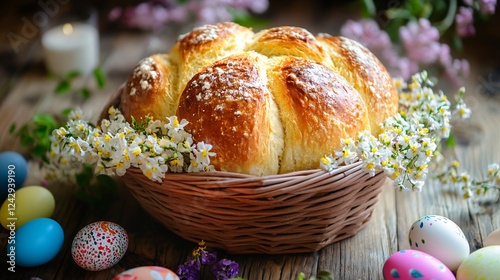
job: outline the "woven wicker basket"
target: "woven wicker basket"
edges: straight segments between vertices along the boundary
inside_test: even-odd
[[[362,169],[361,162],[357,163],[329,172],[320,169],[277,175],[260,177],[224,172],[211,172],[176,174],[168,173],[162,184],[153,182],[146,178],[139,169],[132,169],[127,172],[124,182],[144,209],[168,229],[185,239],[194,242],[205,240],[210,247],[222,249],[229,253],[241,254],[254,253],[277,254],[311,252],[316,251],[334,242],[353,236],[369,221],[386,177],[382,172],[372,177]]]

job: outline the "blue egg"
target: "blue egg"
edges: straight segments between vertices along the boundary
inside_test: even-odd
[[[53,259],[58,254],[62,247],[64,239],[64,233],[62,227],[55,221],[49,218],[37,218],[25,224],[16,230],[13,237],[8,239],[7,250],[7,262],[12,261],[12,256],[14,256],[15,264],[24,267],[35,267],[46,263]]]
[[[9,151],[0,153],[0,200],[2,201],[6,199],[8,195],[10,188],[10,193],[22,187],[24,183],[28,173],[28,167],[27,162],[23,156],[16,152]]]

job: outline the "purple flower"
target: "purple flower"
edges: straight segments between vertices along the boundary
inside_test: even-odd
[[[228,259],[223,259],[213,265],[213,273],[215,276],[217,280],[227,280],[237,276],[239,272],[239,267],[238,263],[235,262]]]
[[[418,64],[434,64],[438,59],[440,51],[439,37],[440,38],[439,32],[436,28],[432,26],[429,20],[423,18],[418,21],[410,21],[407,25],[400,28],[399,34],[407,55],[408,59]]]
[[[202,250],[201,253],[201,262],[202,264],[213,265],[217,260],[217,255],[216,251]]]
[[[255,13],[262,13],[269,7],[269,0],[213,0],[209,1],[191,0],[184,1],[168,0],[149,0],[151,1],[141,3],[134,7],[112,9],[107,18],[112,21],[118,21],[128,27],[134,27],[146,30],[158,29],[165,26],[169,23],[188,23],[198,25],[233,20],[233,14],[229,11],[233,10],[240,11],[251,11]]]
[[[450,48],[447,44],[442,44],[439,57],[439,63],[442,67],[446,76],[450,80],[453,85],[458,86],[463,83],[463,78],[469,75],[470,69],[469,63],[465,60],[453,59],[450,52]]]
[[[179,265],[177,270],[177,274],[181,280],[199,280],[200,263],[199,259],[193,259],[187,261],[183,264]]]
[[[495,0],[478,0],[479,3],[481,11],[482,14],[486,15],[495,13],[496,5],[497,1]]]
[[[475,28],[473,24],[474,20],[473,13],[473,8],[461,7],[460,6],[459,11],[455,17],[456,30],[457,34],[461,37],[467,37],[475,35]]]
[[[356,21],[348,20],[341,28],[341,35],[350,38],[357,41],[362,44],[368,48],[372,51],[376,52],[387,48],[391,48],[392,44],[388,34],[384,31],[380,29],[377,23],[373,20],[364,20]]]

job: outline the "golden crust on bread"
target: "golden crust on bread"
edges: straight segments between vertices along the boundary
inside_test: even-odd
[[[371,130],[376,136],[380,131],[379,123],[396,113],[398,99],[392,79],[378,59],[368,50],[352,40],[323,34],[315,37],[306,30],[298,27],[276,27],[255,33],[249,29],[230,22],[200,27],[181,37],[168,54],[154,55],[140,62],[130,76],[120,98],[120,108],[129,121],[132,117],[140,119],[148,115],[163,119],[175,115],[190,122],[187,128],[196,142],[203,141],[212,145],[216,156],[211,160],[217,170],[250,174],[258,176],[318,168],[320,157],[332,153],[339,147],[342,138],[355,137],[363,130]]]

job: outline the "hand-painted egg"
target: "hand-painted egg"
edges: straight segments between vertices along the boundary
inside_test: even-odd
[[[383,270],[384,280],[409,280],[413,279],[430,280],[455,280],[453,273],[441,262],[437,259],[423,252],[415,250],[402,250],[395,253],[388,258],[384,264]]]
[[[100,271],[112,267],[120,261],[126,252],[128,245],[128,237],[126,231],[119,225],[115,223],[104,221],[99,221],[88,225],[81,229],[74,237],[71,248],[72,256],[77,265],[89,271]]]
[[[179,280],[179,277],[175,273],[168,269],[163,267],[155,266],[142,266],[144,267],[139,267],[127,270],[115,276],[113,280],[145,280]]]
[[[62,247],[64,240],[64,233],[62,227],[54,220],[47,218],[39,218],[30,221],[18,228],[15,232],[15,236],[7,241],[7,254],[8,258],[11,258],[10,253],[14,258],[14,263],[20,266],[29,267],[39,266],[48,262],[54,258],[59,252]]]
[[[472,279],[491,280],[496,280],[500,279],[500,246],[495,245],[493,246],[484,247],[474,252],[462,263],[458,269],[457,274],[457,280],[468,280]]]
[[[409,241],[411,249],[421,251],[433,256],[438,259],[443,263],[451,270],[456,270],[464,259],[465,260],[470,253],[470,249],[469,244],[462,230],[452,221],[446,217],[435,215],[427,215],[414,222],[409,232]]]
[[[484,242],[484,246],[487,246],[500,245],[500,229],[497,229],[489,234],[486,238]]]
[[[36,218],[47,218],[52,216],[55,208],[55,200],[51,192],[47,188],[39,186],[28,186],[22,188],[11,195],[4,202],[0,210],[0,220],[3,227],[7,229],[12,229],[12,221],[15,220],[15,228],[19,228],[24,224]]]
[[[16,152],[9,151],[0,153],[0,202],[6,199],[10,189],[15,189],[16,191],[21,188],[27,176],[28,172],[28,165],[26,161],[23,156]]]

